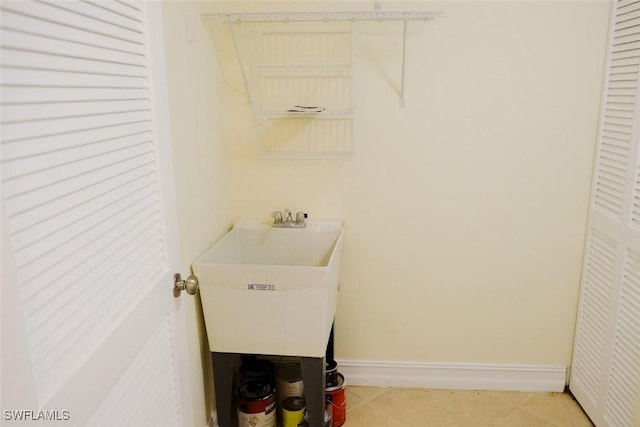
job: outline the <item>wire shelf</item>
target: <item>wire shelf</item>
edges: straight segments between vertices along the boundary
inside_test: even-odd
[[[443,13],[438,11],[331,11],[329,12],[291,12],[269,13],[228,13],[206,14],[203,18],[217,21],[230,22],[282,22],[335,21],[385,21],[430,20],[438,17]]]
[[[347,116],[333,115],[326,116],[318,115],[317,117],[297,116],[292,117],[262,116],[259,120],[258,126],[260,135],[260,143],[259,150],[261,158],[336,158],[349,157],[353,152],[353,119]]]
[[[352,80],[351,75],[324,75],[317,73],[302,74],[286,73],[275,73],[261,73],[251,79],[251,87],[253,88],[252,109],[255,113],[266,113],[285,112],[294,113],[349,112],[353,109],[352,104]]]
[[[403,24],[402,69],[400,95],[400,105],[404,106],[405,49],[408,21],[429,21],[438,17],[443,13],[428,11],[376,11],[289,12],[267,13],[220,13],[202,15],[206,22],[228,22],[246,89],[250,108],[256,122],[258,146],[261,157],[278,158],[324,158],[347,157],[353,153],[354,110],[353,103],[353,66],[355,54],[357,21],[399,21]]]
[[[230,25],[241,63],[246,67],[265,68],[292,68],[296,69],[309,68],[349,68],[353,64],[355,36],[354,22],[346,22],[316,23],[294,22],[287,24],[268,22],[242,23],[232,22]]]

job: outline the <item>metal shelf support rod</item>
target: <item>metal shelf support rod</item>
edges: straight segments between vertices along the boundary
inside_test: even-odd
[[[405,100],[404,96],[405,90],[405,78],[406,74],[405,72],[406,50],[407,28],[407,20],[403,20],[403,37],[401,67],[401,82],[400,89],[399,106],[404,109],[405,105]]]

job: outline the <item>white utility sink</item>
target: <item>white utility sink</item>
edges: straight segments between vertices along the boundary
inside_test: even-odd
[[[337,221],[307,221],[306,228],[276,228],[256,220],[241,220],[223,237],[195,261],[193,269],[200,282],[200,290],[208,338],[211,351],[317,357],[324,356],[336,308],[340,259],[343,237],[343,224]]]

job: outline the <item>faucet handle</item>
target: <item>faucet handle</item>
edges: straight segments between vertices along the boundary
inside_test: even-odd
[[[274,224],[282,224],[283,222],[283,216],[282,212],[278,211],[274,211],[276,212],[273,212],[271,216],[272,216],[274,220]]]
[[[298,224],[304,224],[307,217],[308,217],[307,213],[300,211],[296,213],[296,221],[294,221]]]

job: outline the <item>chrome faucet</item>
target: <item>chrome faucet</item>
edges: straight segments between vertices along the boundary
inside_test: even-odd
[[[285,209],[283,213],[283,222],[286,224],[291,223],[293,222],[292,213],[287,209]]]
[[[283,212],[277,211],[272,213],[273,220],[273,226],[283,228],[302,228],[306,227],[306,219],[308,215],[301,211],[296,213],[295,220],[294,219],[291,211],[286,208]]]

